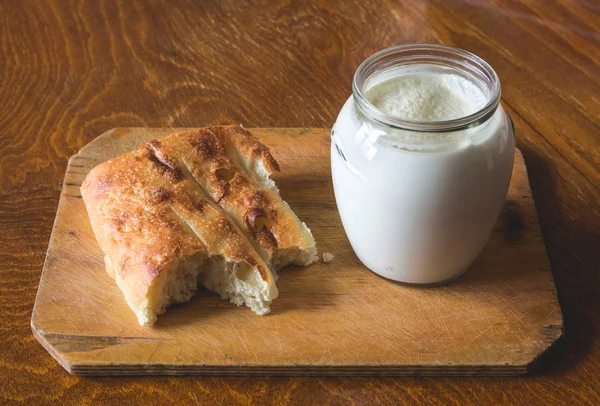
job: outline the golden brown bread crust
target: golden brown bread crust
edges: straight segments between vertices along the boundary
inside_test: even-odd
[[[209,196],[229,213],[239,227],[252,238],[256,248],[266,261],[270,261],[275,250],[298,249],[306,250],[315,245],[312,235],[286,203],[281,199],[274,183],[267,178],[269,174],[279,171],[279,166],[266,147],[246,130],[238,126],[205,127],[194,131],[175,134],[149,143],[156,155],[168,160],[172,157],[179,157],[184,165],[184,171],[188,172]],[[277,267],[284,266],[288,263],[277,263]],[[267,172],[261,178],[259,171]]]
[[[190,175],[182,161],[176,156],[164,156],[155,142],[151,142],[138,150],[99,165],[91,171],[82,185],[81,192],[87,208],[93,230],[106,258],[107,270],[114,276],[134,311],[147,305],[149,290],[162,272],[171,265],[195,255],[222,256],[234,262],[246,263],[258,271],[265,282],[274,287],[274,281],[268,267],[239,229],[222,209],[213,203]]]

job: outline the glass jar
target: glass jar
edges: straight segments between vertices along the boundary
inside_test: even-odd
[[[444,282],[459,276],[474,262],[488,240],[505,200],[512,172],[515,144],[514,128],[509,117],[500,104],[500,82],[494,70],[483,60],[467,51],[447,46],[428,44],[410,44],[382,50],[365,60],[356,71],[353,82],[353,93],[343,107],[332,130],[331,157],[332,176],[336,201],[344,229],[357,256],[366,267],[385,278],[411,284],[432,284]],[[408,72],[431,75],[458,75],[476,86],[485,99],[475,112],[463,117],[434,121],[411,120],[387,113],[371,102],[365,95],[374,86]]]

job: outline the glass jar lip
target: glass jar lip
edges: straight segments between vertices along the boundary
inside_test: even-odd
[[[370,56],[357,68],[353,80],[353,95],[356,103],[363,114],[383,124],[403,130],[422,132],[448,132],[462,130],[480,125],[488,120],[495,112],[500,101],[501,89],[499,78],[491,66],[484,60],[472,53],[456,47],[446,45],[426,43],[412,43],[392,47],[384,49]],[[449,120],[439,121],[423,121],[402,119],[384,112],[371,103],[363,94],[362,87],[373,74],[378,72],[378,68],[387,68],[408,63],[435,64],[445,66],[450,66],[471,74],[485,84],[489,93],[487,103],[475,113],[467,116]]]

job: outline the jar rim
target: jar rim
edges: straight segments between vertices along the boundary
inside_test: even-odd
[[[487,121],[494,113],[499,105],[501,94],[501,88],[499,78],[491,66],[484,60],[472,53],[456,47],[446,45],[425,43],[412,43],[392,47],[384,49],[368,57],[356,70],[353,80],[353,96],[358,107],[366,116],[383,124],[403,130],[423,132],[446,132],[462,130],[480,125]],[[372,76],[381,71],[393,67],[411,64],[432,64],[450,67],[470,74],[486,86],[488,93],[487,103],[479,110],[469,115],[449,120],[435,121],[424,121],[404,119],[384,112],[371,103],[363,94],[363,87]]]

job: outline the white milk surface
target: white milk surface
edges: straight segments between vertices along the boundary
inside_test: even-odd
[[[388,79],[373,86],[367,90],[365,97],[373,104],[384,112],[402,119],[418,121],[441,121],[461,118],[475,113],[486,104],[486,97],[479,87],[469,80],[456,74],[446,73],[441,74],[431,73],[408,73]]]

